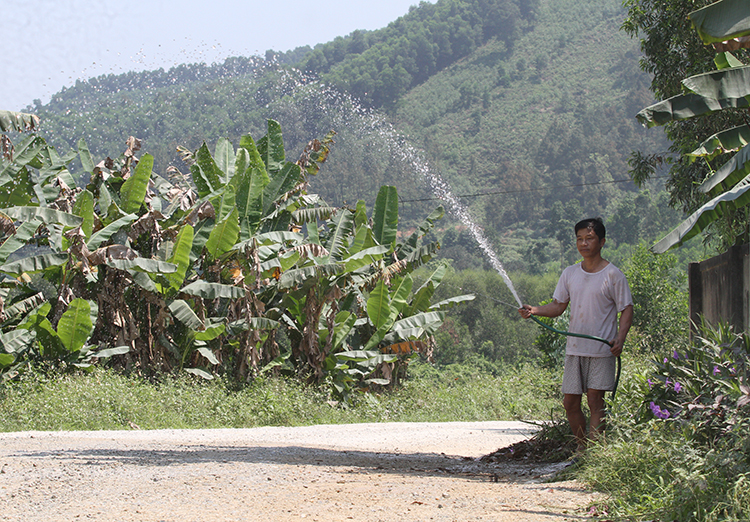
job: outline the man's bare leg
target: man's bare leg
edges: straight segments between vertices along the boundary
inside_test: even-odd
[[[604,398],[606,392],[603,390],[587,389],[587,397],[590,414],[590,425],[589,436],[590,440],[596,440],[605,428],[605,402]]]
[[[586,448],[586,418],[581,407],[582,395],[569,394],[565,394],[563,404],[566,411],[567,417],[574,436],[575,436],[579,452]]]

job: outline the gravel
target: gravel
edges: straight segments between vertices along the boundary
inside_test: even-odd
[[[547,482],[562,465],[484,462],[478,458],[531,436],[535,427],[519,422],[471,422],[467,423],[396,423],[254,428],[250,429],[0,433],[0,521],[69,521],[73,520],[173,522],[205,521],[312,520],[335,522],[349,520],[372,521],[462,521],[467,520],[518,521],[585,520],[588,506],[598,497],[575,482]]]

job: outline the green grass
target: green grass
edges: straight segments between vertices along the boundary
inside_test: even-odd
[[[360,396],[353,406],[344,407],[329,400],[326,390],[279,377],[261,378],[240,389],[224,380],[205,381],[191,376],[163,377],[156,383],[137,377],[122,375],[110,370],[99,368],[90,373],[64,374],[30,372],[0,387],[0,431],[113,430],[132,429],[134,424],[142,429],[199,429],[402,421],[437,422],[528,419],[549,419],[551,409],[559,408],[559,375],[530,366],[517,369],[508,368],[496,376],[464,366],[454,366],[438,371],[425,364],[414,363],[410,376],[396,391]]]

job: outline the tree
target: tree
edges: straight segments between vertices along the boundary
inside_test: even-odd
[[[750,202],[750,195],[745,188],[750,181],[746,177],[748,171],[743,160],[750,152],[744,148],[748,127],[743,125],[750,92],[750,70],[728,50],[739,49],[747,44],[742,38],[750,33],[750,13],[745,1],[723,0],[689,13],[685,20],[691,21],[704,45],[713,44],[718,53],[714,56],[715,72],[701,73],[707,68],[707,59],[714,54],[685,34],[687,22],[680,22],[683,11],[694,8],[694,2],[672,2],[667,10],[659,2],[636,0],[628,3],[629,17],[622,27],[632,35],[644,30],[648,37],[641,43],[647,58],[641,63],[645,69],[654,72],[653,92],[670,97],[639,112],[637,119],[646,126],[666,125],[668,137],[674,142],[670,150],[683,156],[671,167],[671,178],[667,185],[671,193],[673,205],[681,204],[684,210],[694,212],[691,216],[653,247],[656,252],[662,252],[685,241],[711,225],[716,231],[722,248],[747,239],[747,213],[744,207]],[[665,158],[658,156],[646,157],[637,154],[631,159],[632,175],[639,184],[649,177],[658,162]],[[674,70],[690,73],[698,72],[678,83],[674,74]],[[704,138],[700,144],[695,138]]]

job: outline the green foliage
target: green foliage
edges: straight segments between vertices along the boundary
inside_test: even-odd
[[[687,344],[688,330],[688,306],[686,286],[686,275],[681,271],[676,271],[676,257],[672,255],[655,255],[647,249],[645,243],[641,243],[637,248],[624,271],[632,293],[634,305],[633,333],[628,344],[645,353],[660,353],[666,346],[679,347]]]
[[[583,469],[581,476],[609,496],[598,510],[627,519],[692,520],[712,521],[725,520],[745,520],[748,516],[747,482],[750,477],[750,423],[748,419],[750,404],[750,389],[747,385],[749,375],[750,339],[746,334],[738,335],[725,325],[714,328],[703,325],[701,335],[685,348],[663,350],[658,360],[627,387],[629,407],[618,412],[610,424],[614,426],[605,442],[594,447],[590,455],[590,464]]]
[[[17,379],[0,385],[0,399],[4,405],[0,413],[0,431],[131,429],[134,424],[143,429],[188,429],[237,428],[369,422],[446,422],[545,418],[559,402],[559,375],[529,366],[498,368],[496,377],[471,366],[454,365],[442,370],[416,360],[412,365],[409,379],[391,393],[360,395],[345,409],[328,399],[330,391],[326,386],[308,385],[299,380],[266,374],[248,383],[239,383],[225,376],[209,381],[187,374],[172,375],[162,374],[156,379],[124,374],[96,366],[88,373],[63,373],[50,369],[25,373]]]
[[[256,142],[244,135],[237,151],[227,139],[219,140],[213,154],[204,142],[194,153],[184,151],[197,188],[175,185],[153,173],[153,157],[147,154],[138,159],[139,141],[128,139],[128,150],[117,159],[95,165],[84,141],[77,150],[83,165],[93,170],[85,190],[66,184],[67,165],[75,155],[60,160],[54,149],[41,141],[34,154],[2,160],[4,170],[25,171],[34,182],[31,199],[3,209],[3,258],[16,257],[0,267],[6,319],[2,326],[5,352],[0,360],[5,378],[13,378],[33,360],[87,367],[97,359],[113,358],[113,364],[126,368],[134,365],[147,374],[180,370],[209,379],[224,373],[245,381],[264,371],[285,371],[316,382],[329,382],[334,395],[351,403],[354,392],[390,384],[416,353],[428,351],[447,308],[468,298],[454,297],[433,306],[430,300],[443,275],[432,274],[425,288],[413,293],[410,272],[432,259],[439,245],[423,240],[443,213],[440,208],[404,241],[398,240],[398,195],[395,187],[382,187],[371,220],[362,200],[356,210],[331,208],[305,190],[307,174],[317,172],[328,154],[333,134],[311,142],[297,163],[287,161],[280,125],[269,120],[267,134]],[[291,342],[284,354],[274,339],[280,331]],[[55,296],[44,298],[41,283]]]
[[[729,165],[737,148],[705,150],[720,132],[744,124],[744,111],[737,108],[746,107],[747,79],[735,78],[728,90],[723,79],[743,75],[748,55],[746,50],[740,49],[736,57],[723,53],[717,56],[714,49],[702,43],[691,25],[691,17],[700,12],[697,8],[710,4],[708,0],[699,2],[672,0],[666,10],[664,3],[647,0],[630,0],[625,3],[629,15],[622,27],[630,36],[643,35],[640,43],[645,55],[640,64],[643,69],[653,74],[651,89],[662,101],[641,111],[637,117],[646,125],[665,125],[666,136],[672,141],[669,155],[636,153],[631,157],[632,176],[639,183],[651,177],[660,164],[670,164],[669,180],[666,185],[671,197],[672,206],[694,214],[654,247],[660,252],[679,244],[707,228],[706,240],[721,249],[746,240],[747,221],[746,202],[739,193],[744,183],[735,184],[745,176],[742,165]],[[713,17],[723,9],[730,19],[740,14],[730,2],[718,2],[712,7]],[[727,178],[726,174],[735,170],[739,176],[735,179]],[[711,182],[720,175],[724,183]],[[740,23],[734,29],[749,30]],[[686,156],[687,161],[677,160],[677,156]],[[711,192],[718,183],[719,193]],[[697,156],[704,156],[702,161],[694,161]]]

